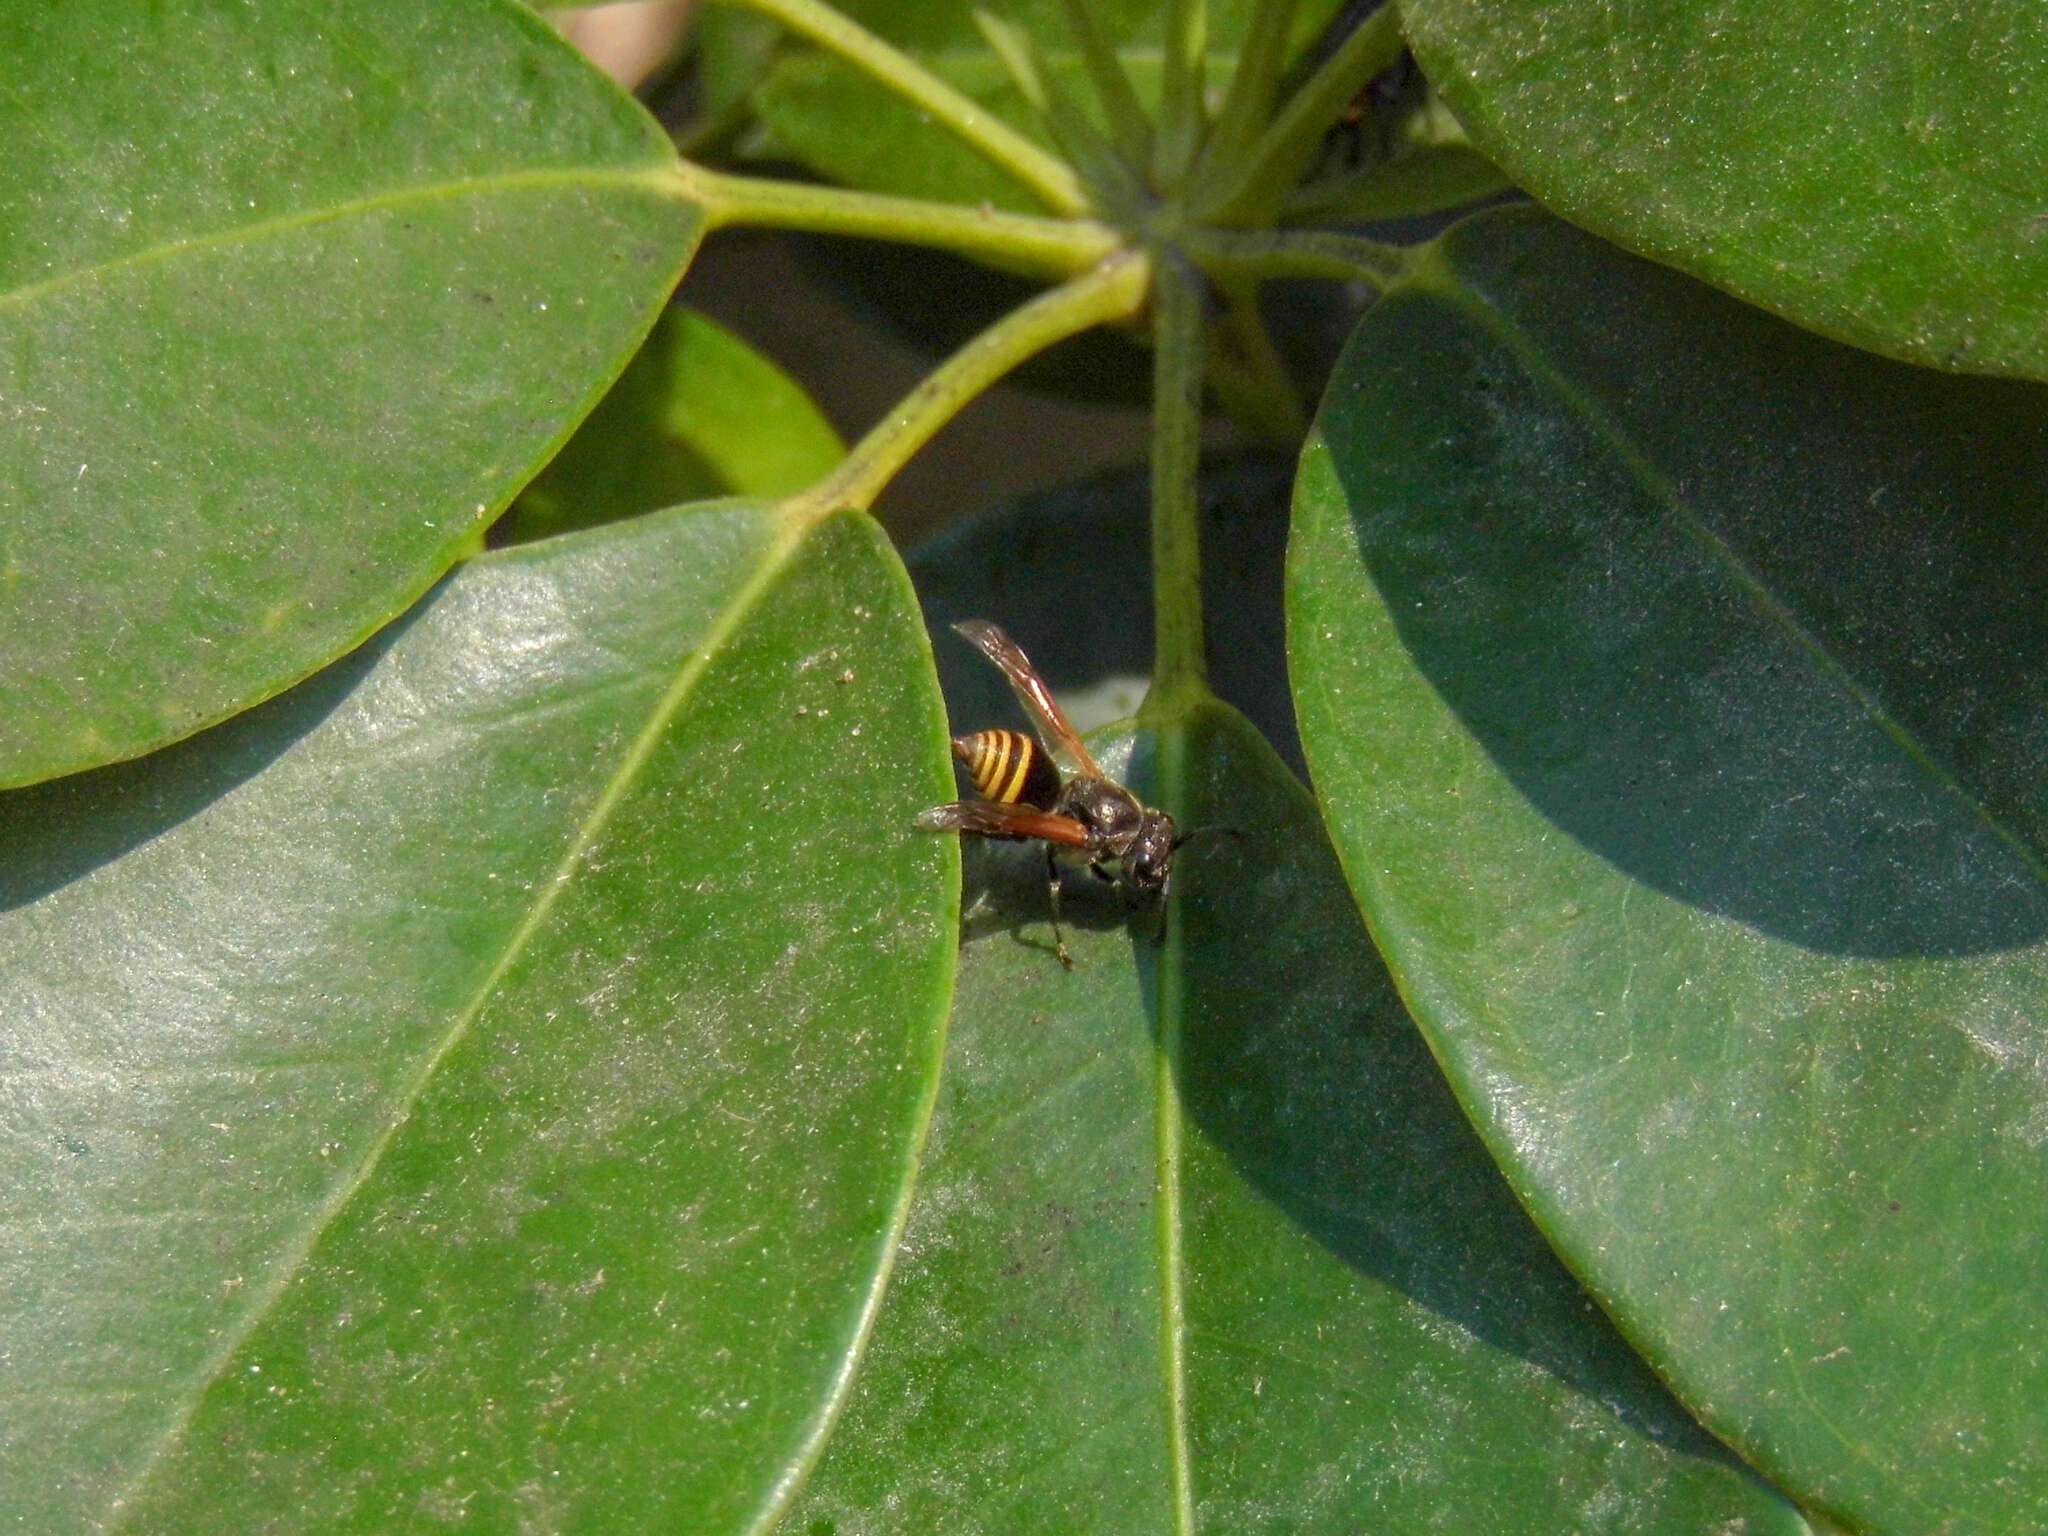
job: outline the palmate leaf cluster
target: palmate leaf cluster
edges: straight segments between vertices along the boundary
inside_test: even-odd
[[[1564,0],[1411,0],[1398,13],[1292,0],[753,1],[696,23],[679,138],[510,0],[0,9],[0,1188],[0,1513],[25,1530],[1954,1531],[2048,1530],[2048,799],[2048,326],[2048,12],[2011,0],[1950,14],[1812,0],[1631,8]],[[670,295],[701,244],[748,225],[943,251],[1035,283],[849,449],[787,373]],[[1096,739],[1103,762],[1185,825],[1229,828],[1183,849],[1163,912],[1072,889],[1069,973],[1053,958],[1036,851],[921,834],[917,812],[955,796],[947,729],[1017,722],[999,681],[944,626],[996,618],[1062,690],[1145,699]],[[891,475],[992,382],[1067,338],[1107,325],[1149,358],[1150,466],[968,514],[906,557],[870,515]],[[1286,324],[1304,290],[1350,337],[1319,365]],[[965,288],[931,281],[929,335],[967,336]],[[1203,410],[1233,422],[1242,452],[1202,459]]]

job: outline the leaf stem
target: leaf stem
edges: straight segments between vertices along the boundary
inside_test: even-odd
[[[1140,175],[1149,163],[1152,151],[1152,125],[1115,50],[1096,23],[1090,0],[1061,0],[1065,18],[1098,97],[1119,155]]]
[[[704,207],[710,228],[747,226],[801,229],[821,233],[854,235],[938,248],[981,259],[1019,273],[1060,280],[1091,269],[1119,247],[1120,236],[1106,225],[1083,219],[1053,219],[792,181],[730,176],[684,160],[678,174],[684,194]]]
[[[1297,0],[1258,0],[1223,103],[1196,170],[1197,185],[1229,178],[1231,171],[1245,160],[1269,116],[1285,59],[1288,38]]]
[[[1423,143],[1393,158],[1342,176],[1304,185],[1288,195],[1279,211],[1280,223],[1329,226],[1417,216],[1461,207],[1509,189],[1513,185],[1497,167],[1466,145]]]
[[[1093,207],[1104,214],[1135,208],[1139,193],[1126,166],[1111,143],[1068,98],[1057,75],[1046,69],[1030,32],[979,3],[971,8],[973,20],[1017,89],[1088,189]]]
[[[1145,707],[1167,706],[1185,690],[1205,690],[1206,660],[1200,577],[1198,470],[1204,361],[1204,291],[1200,276],[1173,256],[1162,256],[1154,277],[1154,391],[1151,482],[1152,542],[1155,631],[1153,683]]]
[[[1203,61],[1207,43],[1207,0],[1170,0],[1167,11],[1159,128],[1154,145],[1153,176],[1155,187],[1163,191],[1178,187],[1192,163],[1203,136]]]
[[[1265,223],[1307,166],[1327,130],[1353,96],[1397,59],[1404,44],[1397,8],[1389,2],[1364,20],[1310,77],[1271,121],[1250,156],[1195,201],[1199,222],[1241,225]]]
[[[1120,250],[1086,273],[1014,310],[961,348],[924,379],[866,435],[828,477],[781,504],[792,523],[805,523],[847,506],[867,510],[891,478],[944,425],[999,378],[1039,351],[1092,326],[1130,318],[1144,305],[1153,264],[1144,253]]]
[[[1342,281],[1360,280],[1383,291],[1406,278],[1414,259],[1408,248],[1366,238],[1318,230],[1236,231],[1192,227],[1181,236],[1181,248],[1199,267],[1222,278],[1247,278],[1257,281],[1289,277],[1326,278]]]
[[[996,166],[1030,189],[1053,212],[1072,216],[1089,210],[1085,192],[1073,169],[884,40],[818,0],[716,0],[766,15],[854,65],[923,111]]]
[[[1026,103],[1043,119],[1047,103],[1046,88],[1035,44],[1027,32],[1006,16],[1000,16],[987,5],[974,3],[970,8],[970,17]]]

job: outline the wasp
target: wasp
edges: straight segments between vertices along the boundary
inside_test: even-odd
[[[1059,858],[1063,855],[1084,864],[1096,876],[1146,895],[1163,891],[1181,838],[1170,815],[1142,804],[1131,791],[1108,777],[1093,758],[1021,648],[993,623],[973,619],[953,626],[1003,673],[1036,729],[1037,740],[1013,730],[994,729],[954,738],[950,744],[981,798],[940,805],[919,814],[916,825],[929,831],[957,830],[989,838],[1018,841],[1041,840],[1045,845],[1055,948],[1062,965],[1071,970],[1074,965],[1060,934]],[[1103,866],[1115,859],[1119,872],[1113,877]]]

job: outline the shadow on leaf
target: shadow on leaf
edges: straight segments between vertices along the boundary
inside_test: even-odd
[[[1737,1460],[1694,1421],[1620,1337],[1551,1250],[1490,1159],[1411,1022],[1359,917],[1309,798],[1243,723],[1214,708],[1197,717],[1190,739],[1188,810],[1196,820],[1236,824],[1246,835],[1209,844],[1176,868],[1186,967],[1179,1084],[1189,1115],[1246,1180],[1331,1254],[1480,1341],[1535,1366],[1657,1444],[1733,1467]],[[1151,1003],[1153,964],[1139,951]]]
[[[145,756],[0,794],[0,913],[28,905],[114,861],[195,816],[262,772],[339,708],[426,604],[422,603],[360,647],[279,696],[207,730]]]
[[[1385,302],[1362,326],[1319,423],[1363,568],[1415,666],[1537,810],[1593,853],[1666,895],[1820,952],[1881,958],[1973,954],[2027,945],[2048,934],[2048,723],[2040,704],[2048,654],[2048,391],[2029,383],[1956,377],[1888,362],[1810,335],[1533,212],[1483,220],[1507,255],[1449,237],[1470,294],[1407,293]],[[1609,324],[1592,324],[1584,292],[1598,292]]]

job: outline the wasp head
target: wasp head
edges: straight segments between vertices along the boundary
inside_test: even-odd
[[[1175,825],[1171,817],[1162,812],[1148,811],[1138,832],[1120,858],[1122,873],[1132,887],[1148,891],[1162,889],[1168,877],[1177,840]]]

